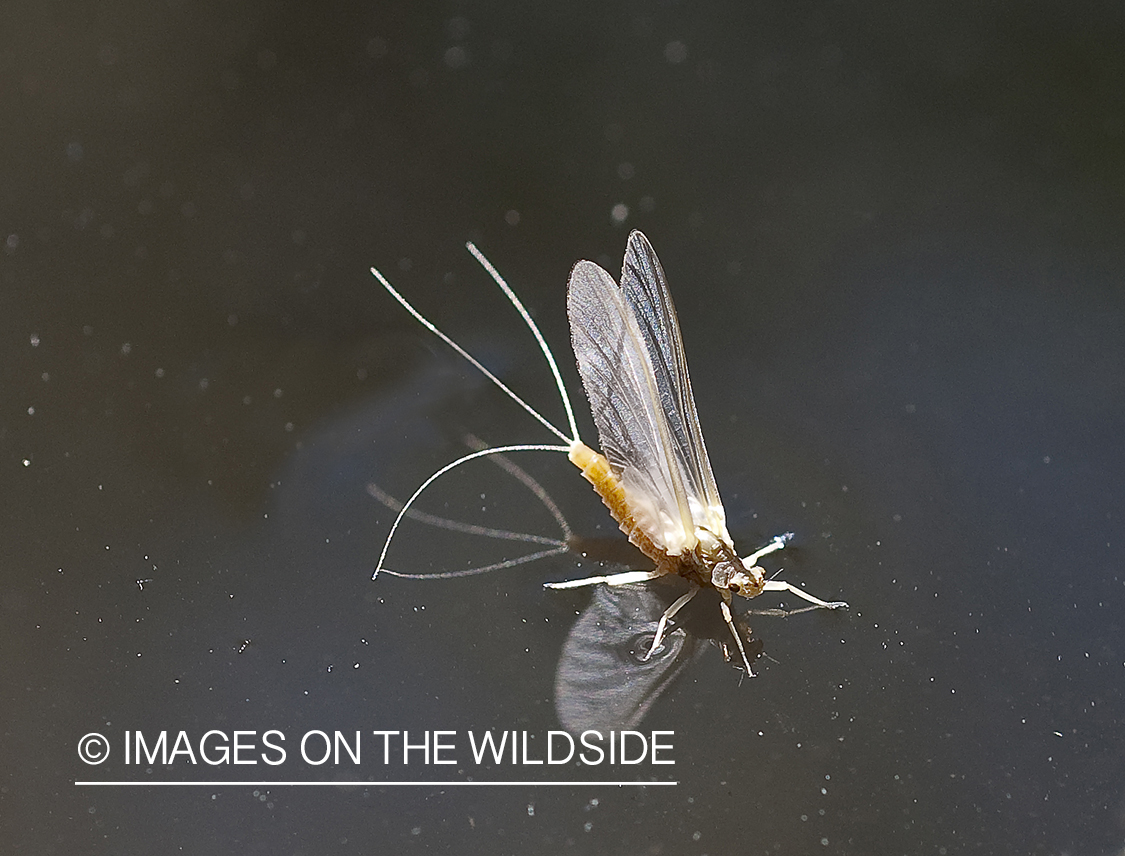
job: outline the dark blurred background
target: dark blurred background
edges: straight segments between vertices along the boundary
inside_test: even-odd
[[[750,853],[1121,853],[1125,847],[1123,483],[1125,479],[1125,14],[1119,4],[883,3],[335,4],[166,2],[9,3],[0,6],[0,672],[6,714],[0,734],[0,839],[10,853],[366,853],[383,844],[405,852]],[[393,515],[368,494],[371,481],[400,498],[460,452],[465,431],[496,444],[552,439],[421,328],[370,278],[371,264],[559,425],[564,416],[533,340],[462,246],[475,240],[526,301],[558,354],[588,441],[594,436],[567,343],[564,282],[575,259],[592,257],[616,273],[630,227],[644,229],[662,258],[678,307],[704,431],[734,537],[745,551],[789,529],[798,537],[769,567],[820,596],[850,600],[850,612],[751,620],[766,654],[746,682],[714,650],[692,662],[653,707],[644,727],[676,731],[676,788],[87,788],[73,782],[93,778],[240,778],[243,771],[86,767],[74,754],[82,734],[128,729],[558,729],[552,684],[567,632],[591,593],[542,592],[541,582],[588,572],[573,556],[441,584],[369,577]],[[425,509],[458,519],[553,536],[552,519],[501,471],[482,462],[433,487]],[[392,545],[392,567],[431,573],[495,561],[522,550],[414,527]],[[604,510],[560,455],[521,458],[585,536],[613,534]]]

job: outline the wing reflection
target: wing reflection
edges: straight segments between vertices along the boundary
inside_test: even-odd
[[[698,635],[682,625],[666,635],[662,644],[648,661],[642,659],[650,646],[660,617],[677,592],[672,587],[659,584],[638,584],[615,587],[601,585],[594,588],[590,603],[573,626],[563,647],[556,673],[555,690],[556,713],[563,727],[576,734],[588,729],[602,730],[632,728],[639,724],[654,703],[689,663],[698,658],[712,640],[707,635]]]

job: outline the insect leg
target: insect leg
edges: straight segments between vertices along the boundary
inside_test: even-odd
[[[641,660],[647,661],[660,646],[668,623],[682,607],[686,605],[699,592],[699,586],[693,584],[690,590],[670,605],[660,619],[650,648]]]
[[[777,580],[770,580],[765,582],[764,591],[787,591],[819,607],[831,609],[843,608],[847,608],[848,604],[842,601],[828,602],[821,600],[786,582]]]
[[[664,575],[660,572],[655,571],[632,571],[609,575],[592,577],[553,583],[545,583],[543,587],[554,589],[567,589],[599,584],[603,583],[612,586],[649,581]]]
[[[734,638],[738,649],[741,655],[748,677],[754,677],[755,675],[752,670],[740,636],[733,621],[733,617],[729,606],[726,599],[720,600],[720,606],[724,619]]]
[[[768,544],[742,560],[747,566],[752,566],[763,556],[784,548],[787,542],[793,538],[794,533],[790,532],[774,537]]]

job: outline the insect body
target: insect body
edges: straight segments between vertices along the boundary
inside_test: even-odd
[[[757,559],[783,547],[792,534],[780,536],[752,555],[739,559],[726,526],[724,509],[714,480],[699,424],[675,309],[659,262],[646,237],[636,230],[629,237],[620,283],[594,262],[579,261],[572,270],[568,288],[568,312],[575,355],[600,438],[601,454],[581,441],[564,386],[546,342],[514,294],[473,245],[468,246],[502,288],[532,330],[554,374],[572,433],[567,437],[422,316],[373,268],[380,281],[416,318],[451,345],[568,445],[564,446],[524,446],[485,450],[455,461],[430,477],[406,504],[399,518],[427,485],[444,472],[469,459],[494,452],[532,448],[564,451],[595,489],[629,540],[654,562],[655,569],[546,584],[553,589],[598,584],[621,585],[676,574],[688,580],[690,590],[669,607],[660,620],[649,654],[658,649],[669,620],[703,587],[718,590],[724,619],[735,639],[748,674],[753,674],[729,608],[733,593],[752,599],[765,591],[787,591],[823,608],[846,607],[846,602],[825,602],[783,581],[766,579]],[[385,545],[376,576],[388,551]]]

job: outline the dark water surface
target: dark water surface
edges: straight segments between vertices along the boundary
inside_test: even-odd
[[[1120,853],[1125,847],[1125,290],[1125,21],[1109,6],[962,4],[351,4],[179,3],[11,4],[0,36],[0,469],[0,672],[6,713],[0,735],[0,841],[9,853],[462,853],[721,854]],[[564,283],[574,260],[590,257],[617,272],[629,228],[643,228],[661,256],[678,306],[700,417],[733,535],[746,553],[779,532],[795,531],[793,547],[762,562],[817,595],[851,602],[848,612],[744,616],[759,677],[745,681],[713,642],[728,642],[713,601],[697,603],[652,664],[634,655],[672,591],[544,591],[542,582],[595,573],[599,563],[569,553],[480,577],[422,582],[369,576],[394,515],[367,486],[401,497],[463,451],[466,432],[492,443],[552,442],[550,435],[413,322],[366,273],[372,264],[558,425],[564,414],[533,339],[461,245],[476,240],[525,300],[560,359],[588,443],[595,437],[567,342]],[[580,720],[672,733],[674,766],[474,764],[467,733],[527,731],[534,741]],[[560,528],[543,504],[501,469],[479,461],[435,484],[421,508],[459,521],[558,538]],[[460,570],[540,549],[407,523],[391,548],[390,567],[421,572]],[[125,763],[125,731],[147,737],[250,731],[254,764]],[[589,546],[615,534],[605,510],[562,454],[519,457]],[[384,763],[378,731],[456,731],[455,765]],[[363,733],[363,762],[303,763],[299,738],[308,731]],[[382,786],[379,781],[678,781],[676,786]],[[75,751],[89,731],[109,738],[109,760],[91,767]],[[266,764],[261,739],[269,728],[285,732],[286,763]],[[75,785],[88,780],[214,782],[188,787]],[[369,782],[330,788],[223,783],[291,781]],[[799,604],[770,595],[743,608]]]

